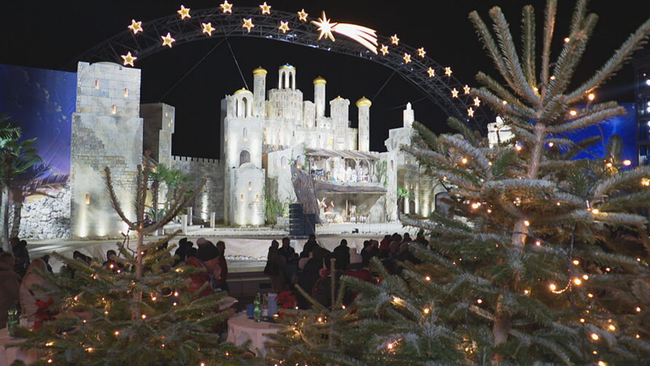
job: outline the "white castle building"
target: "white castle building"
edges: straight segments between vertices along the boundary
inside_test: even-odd
[[[140,70],[105,62],[90,64],[82,62],[78,65],[76,110],[72,119],[70,191],[60,199],[65,209],[59,218],[53,211],[47,216],[49,221],[29,223],[44,216],[24,217],[25,227],[41,227],[40,239],[49,232],[61,232],[62,225],[71,238],[116,237],[126,227],[113,212],[102,180],[105,166],[111,167],[116,192],[129,216],[132,206],[137,166],[142,160],[143,152],[148,150],[155,161],[181,170],[194,181],[207,177],[207,183],[192,207],[194,216],[205,221],[212,220],[231,226],[263,226],[270,220],[264,208],[271,202],[285,206],[298,202],[303,203],[306,211],[318,213],[322,222],[382,222],[398,220],[398,207],[405,214],[427,216],[435,207],[436,195],[445,190],[424,173],[415,159],[399,149],[403,145],[411,145],[415,132],[411,127],[415,114],[409,103],[404,111],[403,126],[389,131],[385,152],[369,152],[372,102],[364,97],[357,100],[358,128],[351,127],[350,100],[340,97],[329,100],[329,116],[326,112],[326,80],[321,77],[314,79],[314,101],[305,100],[302,92],[296,88],[297,69],[290,65],[281,66],[278,71],[277,88],[267,89],[267,71],[261,68],[253,70],[253,90],[240,89],[221,101],[221,123],[221,160],[172,156],[172,137],[175,126],[175,108],[165,104],[140,104]],[[37,237],[30,232],[20,232],[23,237]]]
[[[337,221],[362,221],[377,222],[397,220],[397,186],[403,186],[410,196],[404,207],[404,213],[426,215],[433,209],[434,183],[420,173],[417,162],[400,151],[400,146],[410,144],[414,131],[411,127],[415,115],[409,104],[404,112],[404,127],[390,131],[390,136],[386,143],[387,153],[370,152],[370,117],[371,101],[363,97],[357,101],[358,127],[353,129],[349,116],[350,101],[339,96],[329,102],[330,115],[326,116],[326,80],[321,77],[314,79],[314,101],[304,100],[302,91],[296,89],[296,68],[288,64],[279,67],[277,88],[266,90],[267,71],[261,67],[253,71],[253,92],[242,88],[222,101],[222,131],[225,190],[224,219],[227,224],[236,226],[263,225],[265,221],[264,201],[272,199],[285,204],[300,201],[294,188],[296,179],[290,165],[305,172],[314,182],[315,197],[318,201],[321,219],[326,222]]]

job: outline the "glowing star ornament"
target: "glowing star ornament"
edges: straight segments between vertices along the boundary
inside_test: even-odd
[[[191,8],[185,8],[182,4],[180,8],[177,12],[180,16],[182,20],[186,19],[187,18],[191,18],[190,13],[189,15],[190,9]]]
[[[323,11],[323,16],[316,21],[311,21],[314,25],[318,26],[318,31],[320,32],[318,40],[320,40],[324,37],[328,38],[334,42],[335,40],[333,33],[333,28],[339,23],[331,23],[330,20],[326,16],[325,12]]]
[[[172,38],[170,33],[168,32],[166,36],[161,36],[162,41],[162,47],[167,46],[170,48],[172,48],[172,44],[176,41],[174,38]]]
[[[382,44],[380,48],[380,51],[384,57],[385,56],[388,54],[389,54],[388,46]]]
[[[464,89],[464,94],[470,94],[470,92],[471,88],[467,85],[465,85],[463,89]]]
[[[271,11],[271,6],[267,4],[267,2],[262,3],[264,4],[259,5],[260,9],[262,14],[270,15]]]
[[[127,28],[131,30],[135,36],[138,32],[143,32],[142,25],[142,21],[137,21],[134,19],[132,19],[132,23]]]
[[[424,48],[424,47],[417,49],[418,55],[419,57],[424,58],[425,58],[426,54],[426,52]]]
[[[445,67],[445,76],[446,74],[449,78],[452,74],[452,72],[451,67]]]
[[[481,102],[479,98],[477,97],[475,97],[473,101],[474,101],[474,106],[479,107],[480,107]]]
[[[427,71],[428,76],[431,78],[435,77],[435,70],[431,67],[429,67]]]
[[[475,112],[471,106],[467,111],[468,112],[468,116],[470,117],[474,117],[474,114]]]
[[[126,66],[134,66],[134,61],[138,58],[133,56],[132,56],[131,52],[129,52],[125,55],[121,55],[121,57],[123,60],[123,65]]]
[[[455,88],[451,90],[452,99],[453,98],[458,98],[459,91]]]
[[[406,65],[407,64],[411,62],[411,55],[407,53],[405,53],[403,57],[403,59]]]
[[[252,18],[244,18],[242,27],[247,29],[247,30],[250,34],[251,29],[255,27],[252,21]]]
[[[396,33],[395,35],[391,36],[391,43],[394,45],[399,45],[399,43],[400,39],[398,37]]]
[[[210,22],[208,23],[201,23],[202,27],[202,33],[209,35],[207,36],[212,36],[212,32],[216,30],[216,29],[212,27],[211,23]]]
[[[278,29],[285,33],[290,30],[289,25],[288,27],[288,22],[280,21],[280,25]]]
[[[301,9],[301,11],[297,13],[299,20],[303,22],[307,22],[308,13],[303,9]]]
[[[228,13],[232,14],[232,9],[233,5],[227,2],[229,1],[225,0],[219,7],[221,8],[223,13]]]
[[[342,23],[331,22],[331,19],[328,19],[325,12],[323,11],[322,16],[316,21],[311,22],[318,27],[318,31],[320,32],[318,40],[325,38],[329,38],[332,42],[336,41],[332,33],[336,33],[347,37],[357,42],[377,55],[377,44],[378,46],[376,31],[370,28],[358,25]]]

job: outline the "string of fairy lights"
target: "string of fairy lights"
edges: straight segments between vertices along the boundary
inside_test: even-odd
[[[568,293],[587,284],[592,277],[579,268],[582,263],[580,259],[570,256],[570,263],[566,284],[562,286],[555,282],[548,282],[547,288],[550,293],[557,295]],[[531,245],[535,248],[547,247],[552,248],[553,244],[535,236],[533,232],[527,231],[509,233],[514,234],[521,234],[530,240],[525,240],[524,245]],[[612,158],[603,160],[603,170],[608,171],[615,171],[631,167],[632,163],[628,158],[617,163]],[[611,332],[622,331],[629,334],[629,329],[619,329],[614,319],[599,319],[593,318],[594,324],[600,324],[603,332]],[[464,203],[468,205],[471,211],[477,213],[484,209],[488,217],[494,211],[488,203],[470,200],[465,200]],[[598,220],[600,215],[608,214],[595,207],[595,202],[587,200],[584,208],[592,215],[594,220]],[[596,344],[604,337],[592,327],[589,331],[588,338]],[[578,320],[580,324],[586,326],[590,324],[588,318],[592,312],[590,305]],[[460,156],[454,166],[469,166],[473,163],[471,158]],[[387,342],[386,347],[386,352],[394,352],[400,340]],[[513,147],[517,154],[524,153],[526,149],[521,142],[514,142]],[[639,303],[628,310],[630,314],[641,314],[644,310]],[[514,206],[519,207],[525,204],[524,200],[520,197],[515,197],[512,202]],[[476,306],[483,306],[487,305],[485,300],[479,296],[474,299]],[[650,178],[641,178],[639,182],[642,187],[650,187]],[[613,274],[613,268],[606,266],[601,268],[603,275]],[[396,306],[403,306],[404,300],[394,296],[392,302]],[[596,296],[592,291],[582,290],[588,299],[595,300]],[[579,112],[572,109],[567,112],[571,119],[579,116]],[[532,222],[528,219],[522,217],[524,228],[531,227]],[[522,291],[525,296],[532,296],[532,288],[527,288]],[[591,102],[595,100],[595,93],[589,93],[585,97]],[[432,311],[430,307],[426,306],[422,310],[423,315],[427,315]],[[641,334],[635,332],[629,335],[635,339],[642,339]],[[636,261],[641,266],[648,266],[641,258],[637,257]],[[600,360],[595,363],[599,366],[608,366],[607,362]],[[459,265],[463,258],[450,261],[454,265]],[[425,275],[424,280],[429,283],[432,279],[431,275]],[[550,149],[554,148],[554,143],[550,142],[545,145]],[[472,347],[468,347],[464,350],[469,353],[473,353]],[[563,202],[557,201],[554,206],[563,206]],[[591,354],[598,356],[598,352],[595,348]],[[448,177],[442,177],[442,181],[446,181]],[[494,244],[498,248],[500,244]],[[493,162],[489,162],[490,167]]]
[[[387,57],[391,52],[391,47],[399,45],[401,40],[396,33],[390,37],[390,41],[385,44],[380,43],[375,30],[364,26],[352,24],[335,22],[328,18],[325,11],[316,19],[310,20],[309,15],[304,8],[296,13],[298,21],[307,24],[312,24],[318,33],[318,42],[327,39],[332,42],[336,41],[335,34],[346,37],[358,43],[378,56]],[[416,48],[416,53],[403,52],[401,59],[404,65],[410,64],[417,58],[423,59],[427,58],[427,52],[424,47]],[[172,48],[176,40],[170,31],[160,37],[161,47]],[[132,19],[131,24],[127,26],[134,36],[144,32],[143,22]],[[129,51],[121,56],[123,65],[134,67],[138,57]],[[465,85],[461,91],[455,87],[450,90],[450,98],[459,98],[461,94],[469,96],[471,89],[470,85]],[[241,18],[241,28],[249,33],[256,27],[253,17]],[[211,38],[217,29],[211,22],[201,22],[201,32]],[[191,9],[181,5],[177,12],[180,20],[185,21],[192,19]],[[473,118],[477,110],[481,105],[481,100],[475,96],[472,105],[466,109],[467,117]],[[233,4],[226,0],[218,6],[223,15],[233,15]],[[277,29],[284,34],[291,31],[290,20],[280,20]],[[261,16],[271,16],[272,6],[265,2],[259,6],[259,12]],[[426,70],[426,77],[435,78],[439,76],[433,67],[429,66]],[[443,74],[450,79],[453,73],[451,67],[444,67]]]

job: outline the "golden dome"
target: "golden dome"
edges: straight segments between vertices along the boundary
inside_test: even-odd
[[[365,107],[370,107],[372,106],[372,102],[364,96],[356,102],[356,106],[358,107],[367,106]]]
[[[245,88],[241,88],[243,89],[237,90],[234,94],[234,95],[245,94],[251,94],[253,93]]]
[[[326,79],[324,79],[324,78],[320,76],[313,80],[313,84],[316,85],[326,85]]]
[[[340,95],[338,96],[333,100],[338,100],[336,101],[340,100],[344,100],[344,97],[343,99]]]
[[[289,64],[284,64],[286,65],[283,65],[279,68],[282,69],[295,69],[295,67]]]
[[[254,70],[253,71],[253,75],[257,75],[259,74],[263,75],[267,75],[267,70],[266,70],[260,66]]]

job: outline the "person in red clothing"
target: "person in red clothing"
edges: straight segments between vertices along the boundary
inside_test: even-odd
[[[347,269],[344,273],[344,275],[355,277],[361,280],[369,282],[374,282],[374,278],[369,270],[363,266],[363,260],[361,255],[357,253],[356,248],[350,248],[350,261]]]
[[[218,241],[216,245],[219,252],[218,260],[218,264],[221,269],[221,275],[219,279],[215,281],[215,285],[219,287],[224,291],[228,291],[227,281],[228,275],[228,269],[227,262],[225,256],[226,244],[222,241]]]

